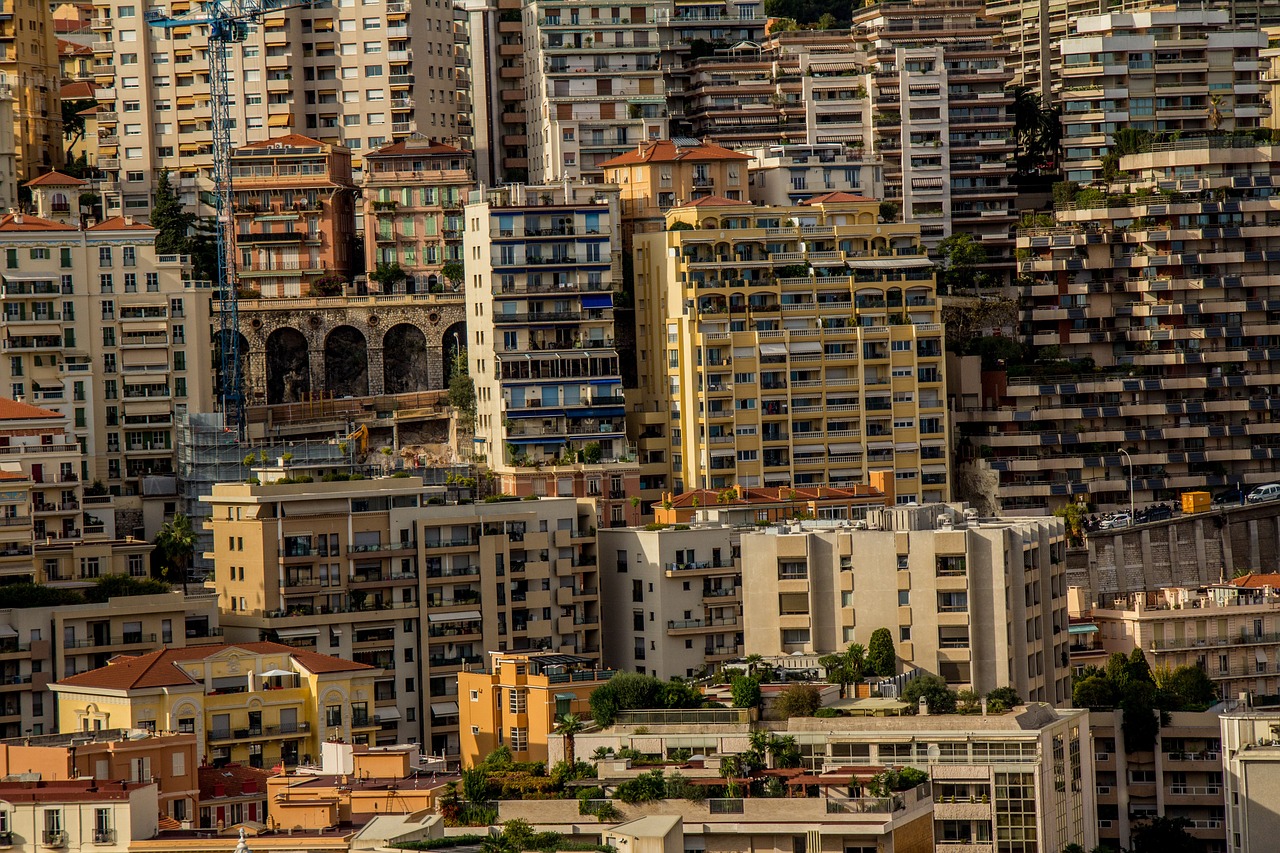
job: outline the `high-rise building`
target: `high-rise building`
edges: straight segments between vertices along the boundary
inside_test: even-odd
[[[639,480],[633,446],[627,442],[619,358],[615,342],[614,301],[621,285],[622,251],[617,186],[567,183],[543,186],[513,186],[489,191],[466,208],[465,254],[467,265],[467,353],[477,396],[476,451],[483,454],[505,493],[591,496],[600,502],[601,525],[614,526],[638,521],[638,512],[627,501]]]
[[[254,289],[267,298],[341,295],[341,283],[349,281],[363,259],[354,257],[355,190],[351,176],[351,152],[343,146],[324,143],[296,133],[242,146],[233,152],[232,163],[235,270],[241,287]]]
[[[415,132],[439,138],[456,134],[453,15],[451,4],[438,0],[413,6],[401,0],[375,5],[319,5],[272,13],[251,25],[247,41],[231,46],[228,57],[232,145],[238,147],[294,132],[351,150],[353,173],[359,183],[364,154]],[[99,166],[107,176],[102,184],[106,214],[147,214],[158,173],[165,168],[178,174],[181,197],[190,209],[209,214],[201,194],[211,191],[212,137],[207,64],[208,26],[161,28],[146,24],[141,6],[116,0],[96,0],[93,27],[99,35],[96,43],[100,139]]]
[[[866,647],[874,630],[890,630],[899,659],[953,683],[983,693],[1002,686],[1014,687],[1023,699],[1062,705],[1070,700],[1071,673],[1068,655],[1068,624],[1064,525],[1059,519],[983,519],[937,504],[870,510],[860,527],[807,529],[795,534],[784,527],[741,536],[745,639],[748,652],[766,655],[821,654],[841,651],[854,641]]]
[[[13,122],[11,127],[0,129],[12,131],[12,135],[0,137],[0,150],[13,151],[17,181],[28,181],[63,164],[63,141],[59,67],[57,41],[49,4],[22,0],[5,0],[0,6],[0,84],[6,85],[12,98]]]
[[[443,274],[444,264],[462,262],[463,207],[474,182],[470,152],[415,135],[367,154],[363,186],[364,194],[362,215],[365,238],[365,268],[372,272],[380,265],[399,265],[407,277],[395,290],[410,293],[452,294],[461,300],[462,279],[448,280]]]
[[[622,6],[605,0],[533,0],[523,7],[527,138],[530,182],[545,182],[583,177],[598,182],[602,177],[602,164],[636,145],[668,137],[667,110],[660,55],[659,18],[671,14],[668,0],[637,0]]]
[[[1266,34],[1254,28],[1232,25],[1229,11],[1195,9],[1103,14],[1075,19],[1072,35],[1057,43],[1062,62],[1064,165],[1066,179],[1082,183],[1114,177],[1104,161],[1114,144],[1118,128],[1185,136],[1248,130],[1263,127],[1270,112],[1261,75],[1265,64],[1259,53],[1269,44]]]
[[[918,225],[878,222],[877,201],[843,193],[827,193],[796,206],[762,207],[718,197],[705,197],[667,212],[666,230],[636,237],[635,270],[641,406],[632,413],[644,465],[646,500],[657,500],[662,490],[819,485],[846,486],[869,482],[872,471],[892,471],[897,501],[943,501],[949,493],[942,338],[932,265],[920,246]]]
[[[774,206],[797,205],[818,193],[840,191],[877,199],[884,198],[883,164],[874,153],[866,153],[864,147],[833,142],[831,143],[774,145],[743,151],[753,158],[749,166],[749,197],[753,203]]]
[[[957,370],[955,422],[971,465],[992,485],[968,499],[982,501],[987,515],[998,505],[1009,511],[1049,512],[1068,500],[1085,500],[1109,510],[1136,504],[1175,499],[1181,491],[1239,483],[1260,485],[1275,479],[1270,447],[1278,430],[1268,402],[1279,393],[1270,366],[1280,353],[1271,347],[1269,302],[1276,296],[1273,274],[1277,256],[1270,186],[1279,179],[1273,147],[1228,136],[1151,144],[1151,151],[1119,158],[1120,178],[1095,200],[1084,198],[1058,208],[1055,225],[1019,231],[1020,273],[1031,280],[1023,289],[1021,321],[1032,346],[1055,348],[1053,362],[1032,368],[991,363]]]
[[[211,504],[216,586],[229,639],[274,639],[300,649],[345,657],[374,667],[369,712],[378,726],[371,743],[423,743],[433,754],[455,756],[459,753],[457,677],[460,668],[480,662],[485,649],[550,650],[595,659],[601,654],[593,509],[571,498],[444,506],[444,489],[424,489],[421,479],[411,477],[348,482],[216,485],[206,502]]]
[[[458,97],[458,136],[463,146],[474,153],[477,182],[486,186],[527,182],[529,173],[524,76],[525,60],[524,37],[520,0],[455,0],[455,50]]]
[[[18,171],[16,146],[0,146],[0,209],[7,210],[16,209],[18,205]],[[16,101],[13,86],[6,81],[0,81],[0,139],[14,138],[15,126]]]
[[[84,229],[36,217],[10,214],[0,219],[0,251],[5,259],[0,274],[4,311],[0,326],[5,338],[5,358],[0,361],[0,386],[11,396],[55,410],[67,418],[69,432],[85,451],[83,466],[72,473],[85,484],[99,482],[115,500],[116,513],[141,508],[142,478],[174,472],[174,418],[181,407],[209,411],[212,406],[212,358],[209,338],[210,300],[190,277],[190,260],[184,256],[155,253],[156,230],[130,217],[117,217]],[[36,187],[37,203],[56,207],[59,194],[68,206],[79,192],[65,187]],[[117,531],[142,535],[140,516]]]

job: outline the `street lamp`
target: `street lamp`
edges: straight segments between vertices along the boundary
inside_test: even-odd
[[[1129,493],[1130,513],[1130,526],[1136,522],[1136,517],[1134,513],[1134,493],[1133,470],[1133,464],[1131,456],[1125,449],[1119,447],[1119,453],[1123,455],[1128,465],[1129,472],[1128,475]]]

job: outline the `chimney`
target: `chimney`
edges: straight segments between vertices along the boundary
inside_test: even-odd
[[[988,701],[985,696],[981,698],[981,713],[983,717],[988,716]]]
[[[918,711],[919,716],[928,716],[929,712],[927,700],[923,697],[919,700]]]
[[[133,226],[135,223],[135,218],[131,215],[124,215],[124,224],[127,226]]]
[[[20,214],[15,214],[13,218],[13,223],[17,225],[23,224],[23,216]]]

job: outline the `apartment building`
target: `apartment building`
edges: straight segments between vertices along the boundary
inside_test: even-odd
[[[638,521],[638,511],[626,500],[639,482],[633,446],[627,443],[624,402],[614,320],[615,294],[620,291],[622,262],[618,189],[611,185],[568,184],[507,187],[486,192],[465,208],[469,224],[463,236],[467,270],[467,354],[477,393],[476,452],[484,455],[504,494],[595,497],[602,526],[615,526]]]
[[[524,81],[524,33],[520,0],[456,0],[455,5],[455,50],[458,109],[458,136],[463,147],[474,153],[477,182],[486,186],[527,182],[529,174]]]
[[[994,43],[1000,27],[986,16],[984,0],[932,1],[866,7],[853,18],[853,41],[864,55],[868,73],[864,80],[869,116],[867,147],[874,146],[884,160],[885,197],[899,204],[904,221],[919,223],[923,241],[932,248],[952,233],[967,233],[983,243],[993,275],[1011,274],[1013,242],[1008,234],[1015,221],[1011,183],[1015,149],[1011,94],[1006,89],[1013,74],[1005,65],[1006,51]],[[844,98],[851,79],[815,58],[808,64],[803,98],[813,114],[809,122],[810,142],[821,141],[824,126],[836,130],[846,108]]]
[[[634,528],[600,530],[597,546],[611,581],[602,585],[600,608],[603,617],[613,626],[612,642],[606,644],[602,661],[609,669],[638,671],[662,678],[693,678],[743,654],[742,579],[738,545],[742,530],[724,524],[682,525],[660,529]]]
[[[1185,831],[1200,842],[1205,853],[1226,853],[1226,801],[1221,754],[1221,717],[1224,705],[1202,712],[1171,712],[1168,724],[1161,726],[1155,750],[1132,750],[1126,747],[1120,712],[1089,712],[1089,724],[1094,746],[1094,766],[1099,842],[1120,849],[1137,823],[1158,817],[1187,820]]]
[[[523,7],[524,69],[525,100],[529,181],[548,184],[563,179],[601,181],[603,163],[644,142],[669,137],[658,25],[660,14],[671,14],[668,0],[641,0],[621,6],[604,0],[534,0]]]
[[[41,735],[57,731],[57,709],[48,688],[49,682],[104,666],[116,655],[145,653],[168,647],[181,648],[219,642],[217,601],[210,595],[176,593],[117,597],[98,603],[6,608],[0,611],[0,737],[17,737],[23,734]],[[35,566],[48,566],[34,573],[34,582],[67,588],[84,588],[89,579],[113,574],[144,575],[151,546],[139,541],[113,543],[122,553],[94,553],[104,549],[95,544],[66,549],[70,571],[62,571],[51,546],[36,546]]]
[[[1275,174],[1274,148],[1228,137],[1152,144],[1152,151],[1120,158],[1121,181],[1107,200],[1066,205],[1055,213],[1056,226],[1019,231],[1020,273],[1031,281],[1022,289],[1020,321],[1028,344],[1056,347],[1060,359],[1036,374],[1015,370],[958,373],[956,423],[975,467],[994,483],[990,497],[1007,511],[1049,512],[1069,500],[1087,500],[1105,510],[1129,506],[1131,486],[1136,504],[1175,498],[1182,491],[1245,482],[1246,489],[1275,479],[1270,457],[1279,430],[1266,401],[1279,394],[1268,365],[1277,354],[1270,341],[1274,226],[1280,220],[1269,197]]]
[[[400,0],[374,4],[317,6],[276,12],[250,24],[248,39],[232,47],[228,55],[232,145],[238,147],[294,132],[351,150],[353,174],[359,184],[365,154],[415,132],[442,138],[456,133],[452,7],[443,0],[413,6]],[[205,216],[211,212],[203,200],[212,188],[212,137],[207,54],[207,26],[159,27],[147,25],[140,6],[115,0],[98,0],[93,21],[101,130],[99,166],[107,176],[101,185],[107,215],[148,213],[155,181],[163,168],[177,173],[182,201]]]
[[[1073,35],[1058,42],[1062,65],[1063,100],[1064,169],[1067,179],[1084,183],[1107,178],[1102,160],[1113,143],[1115,130],[1122,127],[1159,133],[1190,135],[1248,130],[1265,126],[1270,112],[1262,75],[1266,63],[1259,53],[1267,47],[1267,35],[1255,28],[1233,25],[1229,10],[1209,10],[1195,9],[1101,14],[1075,20]]]
[[[23,185],[31,194],[31,199],[36,217],[52,220],[62,224],[80,225],[81,219],[79,197],[80,193],[92,191],[90,182],[55,170],[47,172]]]
[[[894,504],[892,493],[883,491],[880,486],[892,488],[892,477],[884,477],[885,472],[876,472],[879,476],[872,476],[878,485],[839,489],[828,487],[804,488],[746,488],[738,486],[726,490],[692,489],[677,495],[666,493],[661,502],[653,507],[656,522],[662,524],[687,524],[695,522],[709,522],[744,528],[751,527],[763,522],[787,522],[793,519],[864,520],[868,508]]]
[[[802,47],[797,46],[797,37],[789,33],[770,37],[766,41],[749,40],[719,47],[710,54],[691,59],[680,71],[681,81],[674,84],[668,94],[674,134],[696,139],[711,140],[731,148],[741,149],[805,141],[805,109],[800,92]],[[848,46],[848,33],[815,31],[807,34],[801,45],[813,44]]]
[[[17,181],[32,180],[44,172],[63,164],[63,129],[59,95],[60,85],[57,40],[49,4],[33,0],[5,0],[0,7],[0,77],[12,98],[12,125],[4,128],[13,134],[0,137],[6,141],[0,148],[13,152]]]
[[[1074,843],[1090,850],[1098,841],[1092,794],[1095,787],[1088,712],[1035,703],[1000,714],[976,715],[862,716],[827,719],[797,716],[772,728],[776,735],[794,737],[808,781],[821,788],[817,796],[796,795],[781,799],[752,797],[699,804],[673,799],[660,802],[652,809],[617,803],[625,818],[651,814],[683,816],[687,832],[702,836],[707,849],[735,849],[748,842],[741,833],[771,832],[770,849],[785,849],[801,843],[819,823],[824,841],[835,835],[844,850],[935,850],[948,853],[979,850],[1059,851]],[[733,712],[719,708],[703,721],[695,711],[678,720],[665,719],[666,711],[628,712],[624,722],[575,736],[576,752],[589,755],[599,748],[632,749],[659,759],[678,753],[705,756],[704,762],[679,768],[682,776],[721,780],[721,760],[744,751],[753,726],[748,722],[722,722],[720,717]],[[580,822],[576,803],[550,800],[501,801],[499,814],[504,820],[522,818],[550,828]],[[879,768],[913,766],[928,773],[931,785],[880,801],[857,794]],[[925,833],[893,838],[893,848],[880,841],[883,824],[891,817],[895,826],[913,822],[921,813],[927,817]],[[616,784],[648,769],[605,761],[599,763],[599,778]]]
[[[252,289],[266,298],[337,295],[340,281],[350,281],[363,260],[356,256],[354,187],[351,176],[351,152],[343,146],[325,143],[297,134],[288,134],[238,147],[232,154],[234,245],[237,275],[242,287]]]
[[[8,395],[57,412],[69,420],[68,432],[84,451],[84,463],[64,473],[65,465],[43,471],[72,483],[100,483],[113,498],[116,512],[141,509],[141,477],[174,472],[173,417],[182,406],[205,411],[212,409],[212,357],[208,337],[210,306],[208,295],[191,282],[188,257],[155,253],[156,230],[130,218],[113,218],[84,229],[36,217],[10,213],[0,219],[0,246],[5,260],[0,275],[4,312],[0,322],[6,357],[0,360],[0,386]],[[121,526],[119,533],[141,533],[139,520]],[[61,188],[49,188],[52,204]],[[60,520],[46,529],[62,528]]]
[[[606,182],[618,186],[621,201],[620,208],[624,232],[629,240],[634,233],[664,230],[666,212],[672,208],[712,196],[739,201],[746,201],[749,184],[748,165],[752,159],[749,153],[734,151],[717,144],[690,139],[663,139],[638,145],[635,149],[601,163]]]
[[[1278,805],[1276,798],[1280,776],[1280,707],[1251,707],[1246,701],[1234,704],[1221,715],[1221,760],[1224,768],[1227,844],[1228,853],[1261,853],[1274,847],[1275,834],[1280,828],[1276,818]]]
[[[3,210],[17,209],[19,176],[17,162],[16,147],[0,146],[0,204],[5,205]],[[13,92],[13,88],[8,82],[0,82],[0,139],[14,138],[15,128],[16,99]]]
[[[215,766],[202,764],[198,769],[200,802],[198,818],[189,825],[205,829],[216,829],[243,823],[247,821],[265,823],[268,817],[268,781],[276,776],[274,771],[238,764]]]
[[[997,687],[1010,686],[1031,701],[1061,704],[1070,700],[1070,678],[1064,525],[1058,519],[982,519],[943,504],[868,510],[865,527],[802,522],[799,534],[782,527],[743,535],[741,544],[746,648],[761,655],[820,654],[841,651],[854,641],[866,646],[875,629],[889,628],[900,660],[983,694]]]
[[[1116,5],[1093,0],[993,0],[987,5],[988,16],[1000,23],[998,43],[1007,49],[1006,62],[1012,75],[1011,84],[1029,87],[1045,105],[1058,104],[1063,94],[1062,56],[1058,48],[1061,40],[1075,33],[1073,22],[1083,18],[1104,14]]]
[[[560,719],[570,714],[585,720],[590,717],[589,699],[591,692],[605,683],[615,674],[613,670],[601,670],[588,658],[549,652],[506,653],[489,651],[487,668],[464,670],[457,675],[463,767],[474,767],[496,748],[503,745],[509,748],[515,761],[551,763],[548,747]]]
[[[194,733],[150,732],[139,729],[109,729],[98,731],[43,735],[33,734],[0,743],[0,769],[6,777],[37,773],[43,782],[62,782],[84,779],[94,780],[106,788],[108,783],[154,781],[157,787],[157,810],[159,817],[180,821],[191,820],[200,795],[197,773],[200,763]]]
[[[301,649],[348,658],[373,667],[371,717],[380,726],[371,743],[423,743],[433,754],[455,756],[459,753],[457,673],[464,665],[478,663],[485,649],[520,650],[549,649],[568,654],[599,655],[600,647],[594,514],[589,504],[568,498],[444,506],[439,497],[428,496],[419,477],[350,482],[215,486],[211,497],[215,571],[213,583],[222,604],[222,624],[230,637],[251,640],[271,638]]]
[[[949,493],[947,419],[944,415],[942,337],[932,266],[920,245],[918,225],[879,223],[875,200],[830,192],[793,207],[761,207],[717,197],[706,197],[667,212],[667,231],[637,236],[635,259],[637,331],[642,408],[631,413],[644,467],[646,500],[691,488],[853,486],[879,470],[893,471],[898,502],[944,500]]]
[[[1234,698],[1244,691],[1269,696],[1280,692],[1280,619],[1275,618],[1280,600],[1280,574],[1249,574],[1225,583],[1198,588],[1177,587],[1116,597],[1102,596],[1092,610],[1092,621],[1098,626],[1101,644],[1109,653],[1142,648],[1152,666],[1165,666],[1171,669],[1188,665],[1200,667],[1213,679],[1222,698]]]
[[[320,754],[321,743],[334,738],[367,744],[378,726],[370,712],[375,669],[371,666],[270,642],[247,642],[161,650],[134,657],[118,657],[106,666],[62,679],[49,686],[57,695],[59,731],[70,732],[120,727],[195,733],[200,752],[212,764],[244,763],[254,767],[294,766]]]
[[[451,293],[461,291],[462,280],[448,281],[441,271],[447,262],[462,262],[463,207],[474,185],[471,152],[416,135],[367,154],[363,186],[362,229],[365,235],[364,269],[372,272],[380,265],[399,264],[407,278],[398,288],[407,293]]]
[[[843,192],[877,199],[884,198],[883,164],[873,153],[865,153],[865,147],[836,142],[831,143],[775,145],[743,150],[753,158],[749,166],[749,197],[752,203],[768,206],[799,205],[816,193]]]
[[[99,786],[96,779],[60,781],[0,781],[0,807],[9,822],[0,835],[13,847],[25,852],[45,848],[79,850],[91,849],[108,853],[126,853],[133,839],[155,837],[158,828],[157,785],[150,780],[122,781],[117,784]]]

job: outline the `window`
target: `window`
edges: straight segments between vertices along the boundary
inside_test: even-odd
[[[342,724],[342,707],[339,705],[326,706],[326,727],[340,727]]]

